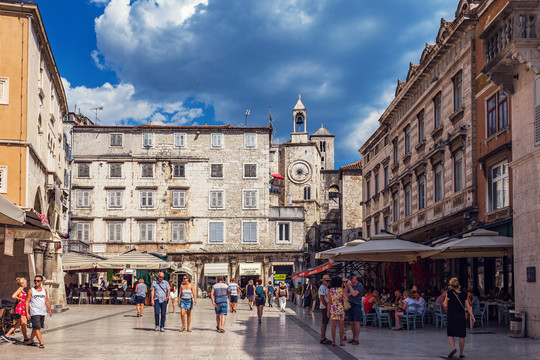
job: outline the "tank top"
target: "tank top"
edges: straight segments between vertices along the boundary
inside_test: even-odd
[[[41,289],[41,291],[37,291],[36,288],[33,288],[31,298],[29,304],[30,315],[35,316],[39,315],[44,316],[47,314],[47,310],[45,302],[46,296],[46,292],[44,288]]]
[[[182,289],[181,295],[181,299],[187,300],[192,299],[192,290],[190,289]]]
[[[257,286],[255,291],[256,295],[260,296],[264,296],[265,295],[264,288],[263,286]]]
[[[147,285],[143,283],[138,283],[137,288],[137,290],[136,295],[139,296],[146,297]]]

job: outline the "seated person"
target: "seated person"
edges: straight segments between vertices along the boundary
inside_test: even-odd
[[[381,303],[380,299],[379,298],[379,291],[375,290],[365,297],[364,302],[363,301],[365,313],[375,313],[374,304],[380,305]]]
[[[395,290],[394,295],[394,299],[393,303],[396,305],[401,305],[403,303],[403,299],[404,299],[402,294],[400,290]]]
[[[417,312],[420,314],[423,314],[425,310],[425,306],[426,304],[425,299],[421,296],[420,292],[417,291],[413,293],[414,302],[419,305],[418,306]]]
[[[445,299],[448,289],[447,287],[443,287],[441,290],[441,293],[437,298],[435,302],[438,304],[442,305]]]
[[[395,317],[396,327],[392,330],[402,330],[403,326],[400,322],[399,317],[407,314],[407,312],[413,309],[412,304],[416,304],[414,299],[410,297],[410,295],[409,291],[404,291],[403,296],[404,298],[403,303],[397,311],[396,310]]]
[[[472,290],[468,290],[467,295],[469,301],[472,307],[473,313],[476,316],[481,314],[480,301],[478,296],[477,295],[477,290],[473,291]]]

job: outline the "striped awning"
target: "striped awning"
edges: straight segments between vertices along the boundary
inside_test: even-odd
[[[92,254],[86,254],[74,252],[72,252],[62,255],[62,267],[64,271],[73,271],[92,270],[98,267],[97,266],[98,262],[106,260],[106,258],[102,257]]]
[[[149,270],[158,270],[173,269],[175,268],[174,264],[168,262],[163,260],[159,257],[150,253],[132,250],[122,254],[97,263],[99,269],[126,269]]]

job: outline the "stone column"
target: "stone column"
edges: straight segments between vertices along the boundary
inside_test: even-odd
[[[52,280],[53,268],[55,262],[54,260],[55,254],[51,251],[50,247],[51,243],[45,250],[43,253],[43,276],[48,280]]]
[[[236,258],[232,258],[231,260],[230,258],[230,274],[229,281],[234,278],[238,283],[238,279],[239,280],[237,275],[238,275],[237,269],[238,267],[238,261]]]
[[[270,263],[268,258],[264,258],[262,264],[262,269],[263,275],[262,273],[263,286],[267,286],[268,280],[269,282]]]
[[[194,275],[194,279],[192,279],[193,283],[196,287],[197,289],[197,293],[198,297],[202,297],[202,276],[203,264],[201,260],[196,260],[195,263],[196,270]]]
[[[43,275],[44,266],[44,251],[45,249],[38,243],[40,242],[35,242],[34,247],[34,254],[35,270],[35,274],[38,275]],[[33,286],[33,284],[29,284],[29,286]]]

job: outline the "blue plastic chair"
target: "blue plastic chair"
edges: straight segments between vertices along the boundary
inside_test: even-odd
[[[416,304],[411,304],[407,306],[407,312],[406,314],[399,317],[400,324],[405,325],[407,326],[407,330],[410,330],[410,325],[412,324],[415,331],[416,329],[416,321],[418,305]]]
[[[391,318],[390,313],[385,312],[381,312],[379,309],[379,306],[376,304],[374,304],[375,312],[376,315],[378,320],[378,325],[380,329],[384,323],[387,323],[390,329],[392,326],[392,322]]]
[[[424,328],[425,322],[425,316],[427,308],[428,305],[426,304],[424,308],[424,310],[421,314],[417,309],[417,311],[415,319],[415,323],[421,323],[422,327],[423,328]]]
[[[433,302],[429,301],[427,305],[426,303],[425,316],[425,321],[429,323],[434,324],[435,322],[435,313],[434,309]]]
[[[439,323],[441,328],[443,328],[446,323],[447,325],[447,315],[443,312],[441,304],[437,303],[434,304],[435,318],[435,324],[438,329],[439,325]]]
[[[480,322],[482,328],[484,328],[484,319],[486,319],[487,309],[487,304],[485,301],[481,301],[483,302],[480,302],[480,310],[478,313],[474,313],[475,318],[476,322]]]
[[[362,303],[363,322],[363,326],[366,327],[368,322],[369,321],[373,323],[376,323],[377,317],[376,313],[366,313],[365,310],[363,302]]]

